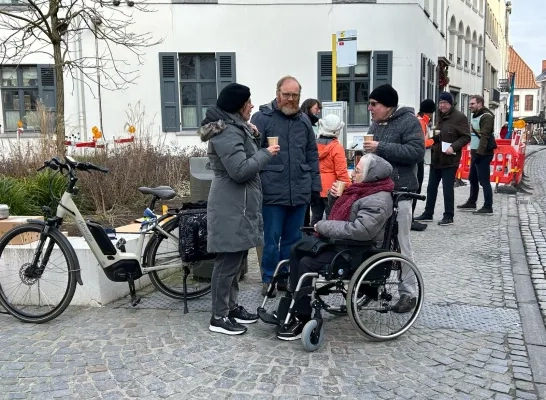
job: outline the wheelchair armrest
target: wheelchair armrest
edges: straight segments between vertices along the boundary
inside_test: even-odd
[[[331,239],[330,238],[329,243],[333,245],[337,245],[351,247],[373,247],[377,244],[376,243],[375,241],[360,241],[344,239]]]

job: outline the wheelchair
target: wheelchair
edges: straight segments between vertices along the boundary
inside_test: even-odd
[[[336,254],[323,272],[308,272],[301,276],[291,297],[281,297],[277,311],[268,313],[266,306],[277,282],[288,278],[289,272],[280,272],[288,267],[290,260],[283,260],[279,262],[262,304],[257,310],[259,318],[267,324],[288,326],[294,313],[294,306],[302,296],[310,295],[312,311],[311,320],[304,325],[301,337],[303,347],[311,352],[319,348],[324,338],[324,322],[321,311],[340,316],[348,315],[352,325],[364,336],[374,341],[384,341],[397,338],[409,330],[419,316],[424,300],[424,286],[422,276],[416,265],[408,258],[400,254],[398,239],[398,202],[402,200],[426,200],[425,196],[402,190],[393,192],[393,212],[386,224],[384,239],[379,247],[376,242],[366,242],[350,240],[326,239],[326,248]],[[415,307],[407,313],[395,313],[391,308],[399,299],[398,287],[402,282],[416,284]],[[308,233],[314,232],[314,227],[302,227],[302,231]],[[304,280],[312,284],[304,286]],[[339,263],[342,257],[345,262]]]

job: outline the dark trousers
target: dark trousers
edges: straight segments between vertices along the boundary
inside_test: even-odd
[[[262,213],[264,225],[264,244],[261,264],[262,276],[262,282],[267,283],[271,282],[276,267],[280,260],[285,260],[289,258],[291,249],[302,237],[302,233],[299,228],[303,226],[307,205],[292,206],[272,205],[263,204]]]
[[[457,167],[441,168],[430,167],[429,179],[427,189],[427,194],[426,205],[424,214],[430,217],[434,216],[434,210],[438,192],[438,187],[441,181],[442,182],[444,199],[444,218],[454,218],[454,185]]]
[[[470,187],[470,194],[468,202],[474,204],[478,201],[479,187],[481,185],[483,189],[484,201],[484,208],[492,208],[493,202],[493,193],[490,181],[490,164],[493,158],[493,155],[483,156],[472,153],[469,177]]]
[[[211,282],[212,306],[212,313],[214,317],[218,318],[227,316],[230,310],[234,309],[238,306],[239,284],[239,278],[241,270],[245,267],[248,254],[248,251],[239,251],[241,252],[223,253],[218,253],[214,263],[214,267]]]
[[[304,223],[303,226],[312,226],[311,223],[311,205],[307,205],[304,219]]]
[[[294,248],[291,253],[290,260],[290,290],[293,294],[296,288],[300,278],[306,273],[311,272],[320,272],[325,270],[337,253],[333,251],[326,251],[316,256],[311,257],[305,253],[303,253]],[[301,321],[309,319],[312,313],[312,308],[310,304],[310,295],[305,295],[299,299],[295,305],[295,310]],[[302,286],[303,287],[311,285],[311,279],[307,279]],[[343,259],[339,261],[345,262]]]
[[[312,215],[311,219],[310,226],[313,226],[318,222],[323,219],[324,212],[326,214],[325,217],[328,218],[328,216],[331,210],[328,204],[328,198],[321,198],[321,201],[311,205],[311,209]]]
[[[417,170],[418,188],[416,192],[416,193],[420,194],[422,189],[422,186],[424,178],[424,169],[425,165],[424,162],[421,162],[417,164]],[[415,200],[414,198],[412,205],[412,219],[413,219],[414,214],[417,202],[416,198]]]

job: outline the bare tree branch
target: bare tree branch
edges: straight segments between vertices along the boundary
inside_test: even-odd
[[[19,64],[30,54],[44,54],[53,64],[56,83],[56,129],[57,139],[65,137],[64,114],[64,79],[70,75],[74,87],[75,82],[82,81],[91,91],[92,95],[99,86],[108,90],[120,90],[135,82],[139,75],[138,67],[131,69],[131,65],[142,65],[146,48],[159,44],[163,39],[155,40],[151,32],[138,33],[132,29],[135,24],[133,15],[137,13],[147,13],[156,11],[148,8],[145,2],[140,1],[130,8],[124,7],[116,7],[112,3],[101,0],[27,0],[24,6],[0,8],[0,60],[2,64]],[[85,32],[91,32],[98,43],[99,51],[94,57],[82,56],[73,47]],[[127,60],[117,54],[128,51],[131,59]]]

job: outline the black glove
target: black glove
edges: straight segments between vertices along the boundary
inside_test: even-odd
[[[321,195],[320,197],[320,192],[316,191],[312,191],[311,194],[311,205],[314,205],[319,204],[322,200]]]

